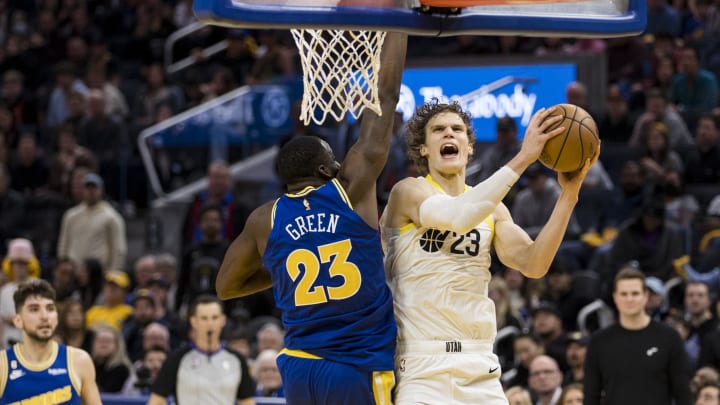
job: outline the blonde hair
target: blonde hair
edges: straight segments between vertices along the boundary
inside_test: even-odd
[[[524,388],[520,386],[516,386],[506,389],[505,394],[509,402],[511,399],[511,397],[516,396],[517,402],[511,402],[510,405],[532,405],[532,400],[529,391]]]
[[[519,315],[516,310],[511,304],[510,299],[510,293],[506,282],[500,276],[495,276],[491,278],[488,287],[489,291],[494,292],[503,297],[501,299],[494,302],[496,315],[497,321],[496,319],[497,328],[500,329],[505,326],[506,318],[509,313],[512,316],[519,319]]]
[[[93,330],[96,335],[102,332],[107,332],[111,333],[114,339],[116,348],[106,361],[104,367],[107,369],[116,367],[124,364],[128,369],[132,369],[132,364],[128,356],[123,336],[118,330],[105,323],[100,323],[93,326]],[[95,355],[95,349],[93,344],[92,352],[93,358]]]

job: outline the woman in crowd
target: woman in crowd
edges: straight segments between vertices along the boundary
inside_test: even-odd
[[[119,331],[105,324],[100,324],[95,327],[95,336],[93,340],[91,355],[96,369],[96,380],[101,393],[119,393],[123,388],[127,380],[130,376],[130,372],[132,367],[126,352],[125,344],[122,336]]]

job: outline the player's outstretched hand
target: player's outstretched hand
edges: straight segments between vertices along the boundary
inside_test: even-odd
[[[521,147],[521,153],[525,155],[529,160],[534,161],[538,159],[543,149],[546,142],[550,139],[564,132],[566,127],[562,126],[552,129],[551,128],[563,120],[563,116],[559,115],[549,116],[555,111],[556,107],[549,108],[541,108],[533,115],[529,124],[527,127]]]
[[[572,172],[562,173],[558,173],[558,181],[563,190],[574,191],[575,193],[579,193],[582,183],[588,172],[598,159],[600,154],[601,147],[601,143],[599,140],[595,153],[592,158],[588,158],[582,168]]]

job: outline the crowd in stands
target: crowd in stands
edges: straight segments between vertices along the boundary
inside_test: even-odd
[[[57,340],[87,350],[95,361],[99,388],[106,393],[146,394],[169,351],[188,342],[186,308],[199,294],[214,293],[214,279],[228,243],[240,232],[248,212],[239,189],[233,185],[227,163],[214,161],[208,165],[168,164],[160,174],[168,180],[192,172],[208,176],[208,189],[196,195],[184,219],[182,235],[177,235],[179,255],[156,251],[128,252],[126,221],[144,215],[150,197],[137,146],[139,131],[240,86],[264,83],[297,83],[299,72],[297,52],[287,31],[205,28],[175,44],[175,53],[194,57],[196,64],[176,74],[167,76],[162,61],[166,36],[194,21],[189,0],[110,1],[106,0],[0,0],[0,255],[3,259],[0,277],[0,345],[4,347],[22,337],[12,324],[12,292],[26,278],[41,277],[51,280],[61,303]],[[607,59],[608,93],[602,110],[589,109],[587,87],[577,81],[567,88],[567,101],[588,108],[596,119],[603,144],[601,159],[588,176],[559,254],[548,276],[539,280],[524,279],[518,272],[494,263],[490,295],[495,300],[501,334],[497,347],[509,395],[526,398],[513,403],[568,403],[582,380],[583,350],[591,333],[614,320],[610,288],[614,276],[622,266],[633,265],[648,276],[650,315],[678,329],[694,371],[693,390],[699,399],[718,384],[720,365],[720,114],[718,99],[720,67],[720,3],[716,0],[648,1],[648,28],[641,36],[609,39],[486,37],[410,38],[408,58],[440,58],[452,55],[528,55],[604,53]],[[225,303],[229,320],[224,337],[227,345],[250,358],[260,397],[283,395],[273,355],[283,347],[283,334],[270,292]],[[531,167],[505,201],[517,222],[533,236],[547,219],[559,191],[553,173],[539,165]],[[507,117],[498,120],[496,144],[478,146],[468,171],[472,183],[486,178],[520,148],[515,121]],[[404,155],[403,126],[397,124],[391,148],[391,158],[378,184],[381,201],[398,178],[416,174]],[[334,145],[346,145],[356,129],[351,126],[304,127],[298,124],[287,137],[310,133],[325,137]],[[530,377],[533,367],[558,370],[550,388],[537,386]],[[226,38],[227,49],[208,58],[202,48]],[[565,387],[561,402],[546,402],[541,392]],[[584,317],[591,305],[597,310]]]

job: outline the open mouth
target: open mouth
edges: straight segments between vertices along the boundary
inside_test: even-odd
[[[442,145],[440,149],[440,153],[442,157],[453,157],[457,156],[459,151],[457,146],[451,143],[447,143]]]

